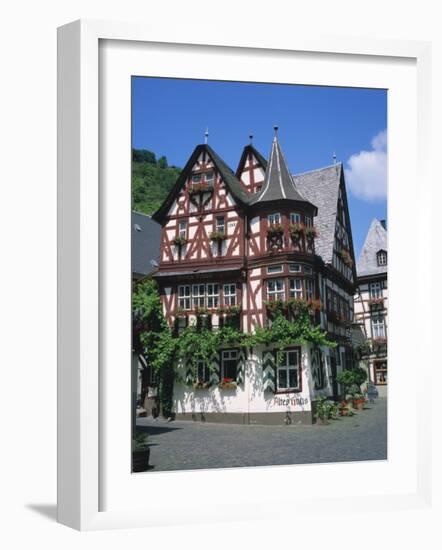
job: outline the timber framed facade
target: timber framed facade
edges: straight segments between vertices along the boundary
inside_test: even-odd
[[[210,368],[201,363],[194,373],[185,364],[179,365],[184,383],[174,383],[174,408],[176,417],[212,421],[255,423],[312,423],[315,399],[323,395],[338,398],[341,392],[335,377],[341,369],[352,366],[353,356],[350,333],[356,277],[353,246],[343,167],[340,163],[307,173],[294,175],[289,171],[276,131],[268,161],[249,143],[242,153],[235,173],[208,144],[197,145],[171,192],[153,218],[162,225],[159,267],[154,276],[159,285],[166,320],[176,331],[202,320],[214,330],[226,323],[235,322],[242,331],[250,333],[271,323],[271,302],[301,299],[318,305],[313,319],[337,345],[333,348],[294,343],[283,351],[282,360],[276,362],[276,349],[259,345],[248,351],[235,348],[223,348],[212,358]]]

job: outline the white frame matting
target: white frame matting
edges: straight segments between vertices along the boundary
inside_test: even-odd
[[[430,212],[424,205],[432,203],[429,160],[431,103],[429,95],[430,45],[425,43],[348,38],[340,36],[313,39],[302,37],[274,37],[271,44],[257,37],[254,43],[216,39],[210,44],[194,44],[188,29],[171,35],[141,26],[114,22],[78,21],[59,28],[58,67],[58,235],[58,520],[80,530],[261,518],[327,513],[349,498],[359,498],[358,511],[366,512],[429,507],[431,496],[431,460],[430,407],[417,407],[418,400],[425,399],[425,387],[430,387],[430,361],[420,365],[420,383],[411,390],[405,376],[412,372],[420,350],[431,348],[430,302],[424,296],[432,286]],[[389,277],[390,313],[389,460],[380,462],[152,473],[140,475],[130,474],[130,243],[130,75],[141,75],[374,87],[389,88]],[[409,307],[428,320],[410,328],[400,318],[401,262],[406,262],[409,245],[415,246],[417,271],[409,275],[419,281],[415,303]],[[405,244],[406,211],[416,212],[417,199],[408,190],[418,194],[420,206],[413,218],[420,221],[418,229]],[[297,491],[276,492],[280,478],[290,476]],[[400,406],[407,402],[407,439],[400,428]],[[208,489],[217,499],[210,508],[200,497]],[[405,352],[398,343],[411,338],[420,343]],[[244,70],[244,57],[253,58],[248,75]],[[347,80],[341,76],[344,67],[352,69]],[[200,58],[215,60],[213,64],[198,64]],[[317,62],[321,64],[321,76],[313,70]],[[349,487],[341,488],[344,472]],[[186,499],[169,497],[174,491]],[[296,80],[293,76],[294,66],[299,72]],[[414,186],[419,168],[419,186]],[[401,208],[391,207],[400,199]],[[394,366],[401,364],[401,376]],[[256,66],[263,72],[259,78]]]

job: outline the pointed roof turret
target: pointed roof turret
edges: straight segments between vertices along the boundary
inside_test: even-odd
[[[269,160],[266,168],[265,177],[261,191],[250,204],[259,204],[281,200],[292,200],[306,203],[310,202],[300,193],[295,184],[293,178],[289,170],[277,136],[277,127],[275,127],[275,135],[273,141]]]

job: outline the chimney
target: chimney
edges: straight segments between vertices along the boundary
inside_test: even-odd
[[[381,220],[380,221],[380,222],[384,229],[387,230],[386,221],[385,219]]]

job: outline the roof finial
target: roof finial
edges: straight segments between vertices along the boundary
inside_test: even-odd
[[[254,135],[253,137],[253,134],[251,134],[249,135],[250,145],[252,145]]]
[[[276,125],[274,125],[275,138],[276,138],[278,134],[278,130],[280,128]]]
[[[204,136],[205,136],[205,144],[207,144],[208,143],[209,131],[207,126]]]
[[[333,152],[333,164],[336,165],[336,160],[337,156],[336,158],[336,154],[337,153]]]

